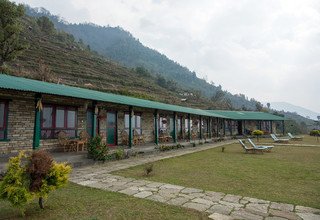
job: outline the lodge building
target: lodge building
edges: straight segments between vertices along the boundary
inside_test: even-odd
[[[93,137],[99,134],[110,147],[119,146],[133,147],[145,144],[151,144],[158,145],[170,142],[175,143],[202,140],[214,141],[223,138],[228,138],[250,134],[252,130],[259,129],[267,133],[284,132],[284,117],[262,112],[236,111],[206,110],[184,107],[103,92],[57,84],[0,74],[0,153],[16,152],[23,149],[37,149],[60,150],[57,138],[60,132],[65,132],[69,138],[78,138],[81,132],[86,132],[89,136]]]

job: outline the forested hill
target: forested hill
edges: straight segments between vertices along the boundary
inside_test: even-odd
[[[229,106],[235,109],[256,110],[257,105],[257,101],[253,99],[249,99],[243,95],[232,95],[231,93],[222,90],[221,86],[216,86],[209,83],[204,80],[197,77],[195,72],[191,72],[190,70],[171,60],[164,55],[143,45],[128,32],[119,27],[103,27],[88,23],[82,24],[71,24],[62,20],[57,16],[50,14],[50,12],[42,8],[40,9],[34,9],[27,6],[26,9],[27,14],[34,17],[47,16],[54,23],[56,28],[71,34],[78,40],[82,41],[90,46],[91,49],[106,57],[130,68],[143,67],[155,75],[159,74],[170,80],[174,81],[182,88],[193,91],[193,93],[200,93],[215,102],[217,98],[225,100]]]

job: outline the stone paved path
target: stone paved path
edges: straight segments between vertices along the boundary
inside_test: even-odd
[[[297,206],[290,204],[279,203],[253,198],[221,193],[222,192],[205,191],[201,189],[192,188],[164,183],[143,180],[139,180],[132,178],[127,178],[110,174],[110,172],[165,158],[181,155],[206,149],[219,146],[227,142],[206,146],[201,149],[193,148],[180,151],[167,152],[163,154],[125,160],[87,167],[75,169],[71,177],[71,181],[81,185],[117,192],[136,197],[160,202],[172,205],[185,207],[208,213],[210,219],[227,219],[280,220],[285,219],[296,220],[300,219],[313,220],[320,219],[320,210],[308,207],[301,206]]]

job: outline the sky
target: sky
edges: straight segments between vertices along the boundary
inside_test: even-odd
[[[28,4],[33,7],[44,7],[53,14],[61,16],[67,21],[73,23],[90,22],[104,26],[119,26],[130,32],[146,46],[155,49],[183,65],[196,72],[198,77],[211,81],[234,94],[240,93],[263,102],[285,101],[320,113],[320,0],[224,0],[101,0],[16,0],[15,2]]]

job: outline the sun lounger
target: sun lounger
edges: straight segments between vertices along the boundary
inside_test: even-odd
[[[273,142],[280,143],[288,143],[289,141],[289,139],[281,139],[277,138],[275,134],[270,134],[271,138],[275,141]]]
[[[258,152],[263,153],[263,149],[256,149],[252,147],[251,148],[246,146],[243,142],[242,140],[238,139],[239,142],[245,151],[245,153],[254,153]]]
[[[295,136],[294,136],[290,133],[288,133],[288,135],[290,139],[291,140],[298,141],[302,141],[303,139],[303,137]]]
[[[250,139],[248,139],[248,141],[252,146],[254,149],[264,150],[265,151],[270,152],[271,150],[271,148],[272,150],[274,146],[261,146],[255,145],[253,141]]]

